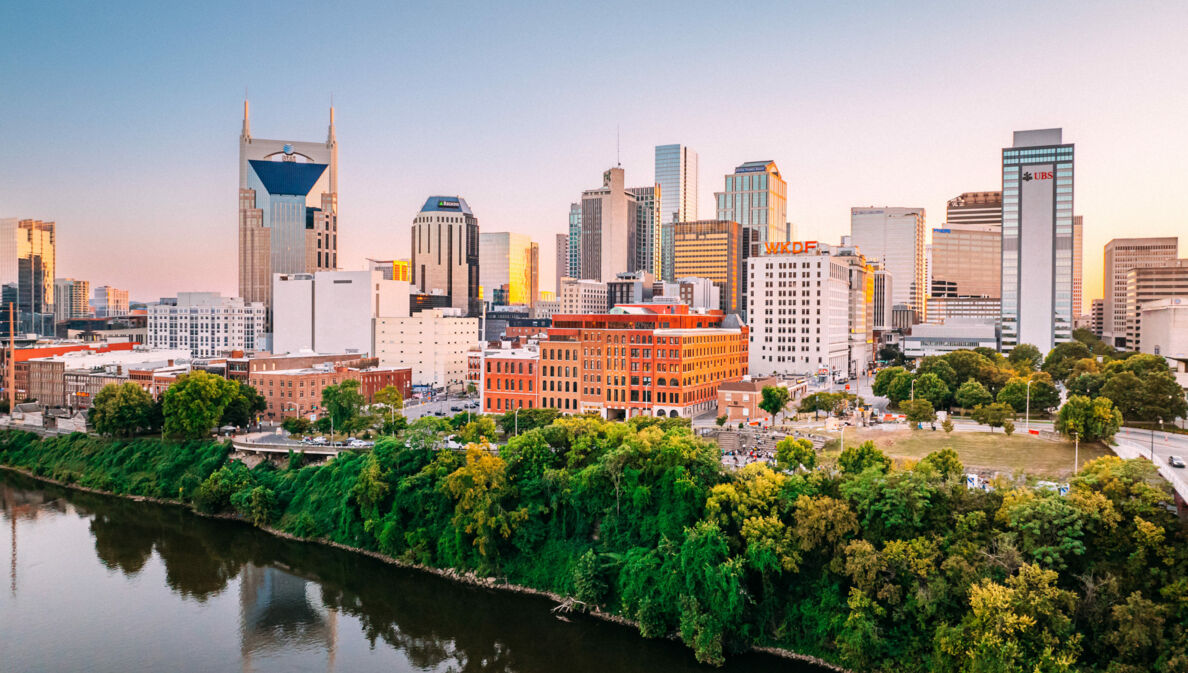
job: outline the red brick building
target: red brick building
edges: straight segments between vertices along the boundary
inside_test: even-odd
[[[481,410],[487,413],[500,413],[519,408],[540,408],[539,376],[540,372],[539,353],[525,349],[507,349],[495,351],[487,351],[483,361],[481,400]]]
[[[356,369],[341,366],[278,370],[260,370],[252,373],[250,383],[265,399],[266,407],[262,414],[265,419],[276,421],[293,416],[308,416],[319,417],[323,415],[322,392],[325,387],[338,384],[346,380],[360,380],[360,391],[368,405],[375,402],[375,393],[389,385],[396,385],[407,399],[411,394],[412,368]]]

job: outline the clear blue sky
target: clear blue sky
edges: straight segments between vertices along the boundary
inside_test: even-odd
[[[407,257],[409,222],[428,194],[460,194],[471,202],[483,230],[526,232],[542,243],[542,288],[552,288],[553,235],[564,230],[569,205],[614,162],[616,125],[622,128],[622,161],[630,185],[651,183],[653,145],[681,141],[701,153],[701,215],[712,217],[712,195],[734,164],[774,158],[789,183],[789,212],[802,238],[833,241],[848,230],[848,207],[856,205],[924,206],[930,227],[943,224],[945,200],[961,192],[999,188],[998,154],[1016,129],[1062,126],[1078,150],[1076,208],[1086,221],[1086,295],[1100,295],[1101,246],[1112,236],[1188,234],[1183,194],[1188,183],[1188,2],[997,2],[993,3],[524,3],[374,3],[8,3],[0,15],[0,215],[56,220],[59,228],[58,274],[126,287],[140,300],[187,290],[236,291],[237,145],[244,88],[250,92],[254,136],[298,140],[324,139],[331,94],[337,108],[340,172],[340,264],[357,269],[365,257]]]

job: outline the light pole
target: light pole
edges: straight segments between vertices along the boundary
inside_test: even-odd
[[[1075,445],[1074,452],[1074,467],[1073,476],[1075,477],[1079,468],[1079,432],[1073,431]]]
[[[913,377],[911,384],[911,401],[914,401],[914,388],[916,381]]]
[[[1025,432],[1029,435],[1029,423],[1030,419],[1029,406],[1030,397],[1029,392],[1032,381],[1029,379],[1026,385],[1025,422]]]
[[[517,407],[514,412],[513,417],[514,415],[515,428],[514,435],[518,436],[518,415],[519,407]]]
[[[842,424],[839,440],[839,451],[844,451],[844,429],[846,427]]]

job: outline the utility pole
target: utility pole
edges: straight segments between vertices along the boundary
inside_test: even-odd
[[[9,304],[9,354],[7,365],[7,379],[8,395],[10,406],[9,413],[11,418],[15,412],[16,401],[15,378],[15,359],[14,308],[11,302]]]
[[[1029,379],[1026,386],[1025,421],[1025,432],[1029,435],[1029,428],[1030,414],[1029,410],[1030,394],[1030,390],[1031,380]]]

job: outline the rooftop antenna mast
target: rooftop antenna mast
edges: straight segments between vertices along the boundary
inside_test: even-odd
[[[616,127],[616,165],[621,168],[621,153],[620,146],[621,148],[620,137],[620,127],[618,124]]]

